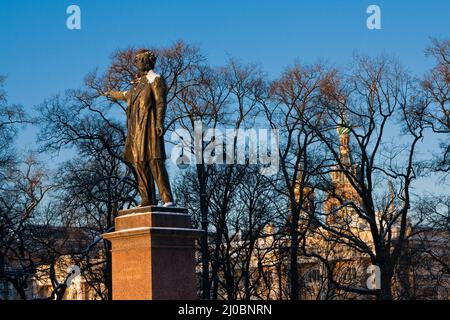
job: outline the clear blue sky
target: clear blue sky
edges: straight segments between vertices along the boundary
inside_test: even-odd
[[[410,70],[419,75],[432,65],[424,56],[424,49],[430,44],[429,37],[450,38],[450,0],[411,1],[401,0],[317,0],[313,1],[289,0],[270,1],[258,0],[161,0],[157,1],[149,0],[70,0],[0,0],[0,73],[8,76],[6,88],[10,102],[23,104],[28,110],[50,96],[66,89],[79,87],[84,76],[96,66],[105,66],[114,50],[131,46],[152,45],[159,46],[168,45],[179,39],[201,46],[212,64],[223,64],[230,54],[246,62],[257,62],[273,78],[295,59],[308,63],[321,59],[340,65],[346,65],[355,51],[374,55],[382,52],[397,56]],[[82,12],[82,30],[70,32],[66,27],[66,8],[71,4],[80,5]],[[366,8],[371,4],[380,5],[382,12],[382,30],[371,31],[366,28]],[[24,146],[33,144],[31,134],[21,138]]]
[[[421,73],[428,65],[423,54],[424,49],[429,43],[429,37],[450,37],[450,1],[444,0],[413,1],[399,0],[392,1],[338,0],[293,1],[235,0],[158,0],[73,0],[69,1],[59,0],[2,0],[0,6],[0,74],[8,75],[8,91],[11,102],[19,102],[28,107],[61,90],[79,86],[85,74],[96,66],[106,64],[111,53],[116,49],[134,45],[167,45],[178,39],[201,45],[211,62],[217,64],[223,63],[229,54],[248,62],[258,62],[267,72],[275,76],[296,58],[306,62],[313,62],[320,58],[343,64],[349,61],[354,51],[377,54],[383,51],[397,56],[414,71]],[[366,28],[366,9],[369,4],[378,4],[382,10],[382,31],[371,31]],[[82,12],[82,31],[70,31],[66,29],[66,8],[71,4],[80,5]]]

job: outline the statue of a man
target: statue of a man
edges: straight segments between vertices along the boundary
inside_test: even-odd
[[[138,187],[141,198],[141,206],[156,205],[154,197],[154,182],[156,182],[161,199],[165,206],[173,206],[173,199],[168,176],[164,162],[166,158],[164,140],[164,121],[166,109],[166,101],[167,91],[164,78],[153,71],[157,58],[154,52],[146,49],[142,49],[137,52],[134,61],[139,73],[132,83],[132,88],[127,92],[110,91],[105,95],[115,100],[125,100],[129,106],[126,111],[128,135],[126,140],[124,158],[134,167],[138,183]]]

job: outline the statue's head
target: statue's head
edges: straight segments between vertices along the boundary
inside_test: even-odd
[[[148,72],[154,68],[157,58],[156,54],[152,51],[147,49],[139,49],[136,54],[134,62],[140,73]]]

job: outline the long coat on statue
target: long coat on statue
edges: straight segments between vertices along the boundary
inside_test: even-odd
[[[127,116],[127,126],[128,132],[125,147],[124,157],[126,162],[134,163],[158,159],[165,160],[166,156],[164,142],[164,137],[157,134],[157,127],[163,128],[166,109],[166,100],[167,94],[165,80],[160,76],[151,70],[148,74],[135,81],[131,90],[123,93],[125,99],[128,105],[126,112]]]

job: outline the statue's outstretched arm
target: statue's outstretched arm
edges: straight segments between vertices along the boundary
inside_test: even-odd
[[[103,95],[114,100],[119,100],[126,101],[128,98],[128,91],[113,91],[111,90],[107,92]]]

